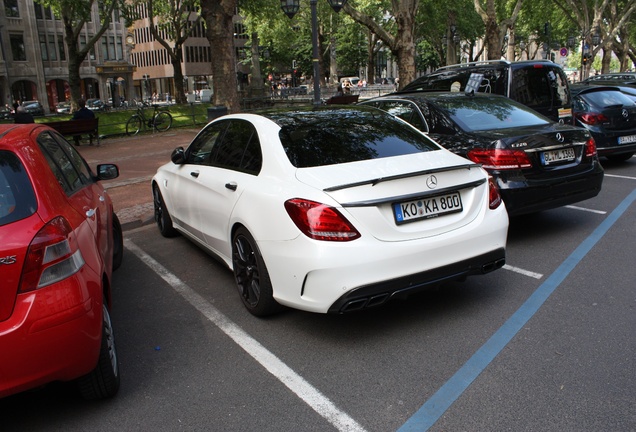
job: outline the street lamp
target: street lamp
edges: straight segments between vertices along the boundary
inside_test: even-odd
[[[320,92],[320,78],[319,55],[318,44],[317,21],[317,0],[310,0],[312,32],[312,57],[314,80],[314,105],[321,105]],[[281,8],[286,15],[291,19],[299,11],[300,5],[300,0],[280,0],[281,4]],[[345,4],[347,0],[327,0],[331,7],[336,13],[340,11]]]

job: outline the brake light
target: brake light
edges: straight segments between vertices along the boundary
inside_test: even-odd
[[[26,292],[41,288],[69,277],[77,272],[84,264],[83,258],[76,242],[71,236],[72,230],[67,220],[62,217],[57,217],[45,225],[36,235],[29,246],[20,283],[20,292]]]
[[[576,116],[578,120],[585,124],[590,125],[599,125],[610,120],[604,115],[600,113],[589,112],[587,113],[580,113]]]
[[[585,156],[588,157],[592,157],[596,155],[597,151],[594,139],[591,137],[587,140],[585,148]]]
[[[502,203],[502,199],[497,186],[492,176],[489,176],[488,182],[489,190],[489,208],[494,210]]]
[[[335,208],[316,202],[303,199],[297,198],[288,200],[283,204],[291,219],[304,234],[312,239],[328,241],[350,241],[359,238],[361,235],[345,217]]]
[[[530,168],[532,164],[527,154],[522,150],[496,149],[473,149],[468,152],[468,158],[473,161],[481,164],[486,169],[496,169],[500,170],[517,169]]]

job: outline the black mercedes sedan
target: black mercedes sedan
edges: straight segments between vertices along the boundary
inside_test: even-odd
[[[495,179],[510,216],[537,212],[571,204],[594,197],[600,192],[603,179],[603,168],[599,162],[595,142],[589,131],[579,127],[559,124],[523,105],[503,96],[480,93],[448,92],[415,92],[411,93],[397,93],[363,101],[359,104],[371,105],[401,118],[428,135],[446,148],[484,166]]]
[[[628,95],[626,91],[618,87],[576,85],[572,86],[574,115],[577,124],[589,130],[596,142],[599,155],[605,157],[610,161],[619,162],[629,160],[636,152],[636,100]]]

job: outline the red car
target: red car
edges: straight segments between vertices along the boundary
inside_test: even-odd
[[[43,124],[2,124],[0,128],[0,398],[54,381],[77,381],[81,394],[89,400],[113,396],[118,391],[120,379],[110,315],[112,271],[122,263],[123,241],[121,226],[114,212],[111,200],[98,181],[116,178],[119,174],[118,166],[111,164],[98,165],[95,175],[79,153],[59,134]]]

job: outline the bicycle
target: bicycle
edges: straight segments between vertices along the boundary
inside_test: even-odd
[[[168,108],[160,106],[161,105],[152,104],[153,110],[152,116],[147,117],[143,108],[149,105],[145,103],[143,105],[138,107],[135,114],[133,114],[127,122],[126,127],[126,135],[137,135],[141,129],[149,128],[161,132],[167,131],[171,127],[173,119],[172,115],[169,113]]]

